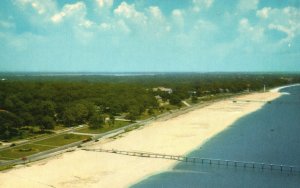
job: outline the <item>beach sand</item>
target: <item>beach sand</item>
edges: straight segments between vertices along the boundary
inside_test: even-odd
[[[0,187],[39,187],[98,187],[127,187],[149,176],[172,168],[177,162],[172,160],[151,158],[145,158],[108,153],[85,151],[78,149],[73,152],[66,153],[44,160],[32,163],[26,166],[21,166],[5,172],[0,172]],[[247,102],[247,100],[264,101],[269,101],[275,99],[282,94],[273,91],[264,93],[255,93],[238,97],[236,103],[231,100],[225,100],[217,102],[203,108],[200,108],[165,121],[159,120],[144,127],[124,134],[117,139],[110,139],[100,142],[95,143],[87,148],[96,148],[111,149],[131,151],[142,151],[175,155],[186,155],[193,150],[197,149],[210,138],[227,128],[240,118],[261,108],[266,103],[262,102]],[[244,102],[238,100],[245,100]]]

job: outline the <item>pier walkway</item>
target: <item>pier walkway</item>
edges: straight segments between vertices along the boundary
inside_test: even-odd
[[[287,172],[292,174],[296,174],[300,175],[300,168],[299,166],[295,166],[283,164],[271,164],[255,162],[239,161],[232,160],[216,159],[207,158],[191,157],[172,155],[146,152],[130,151],[126,151],[110,149],[83,149],[81,150],[96,152],[101,152],[118,154],[132,156],[140,157],[155,158],[162,158],[164,159],[180,161],[189,163],[200,164],[206,164],[211,165],[224,166],[238,168],[246,168],[257,169],[275,171],[283,172]]]

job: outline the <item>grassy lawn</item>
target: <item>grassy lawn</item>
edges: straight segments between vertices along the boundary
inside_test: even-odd
[[[33,143],[36,144],[51,146],[60,146],[68,144],[89,138],[89,136],[81,135],[67,134],[63,134],[61,135],[55,136],[47,139],[35,142]]]
[[[97,129],[90,129],[89,127],[85,127],[76,131],[76,132],[85,133],[96,134],[105,133],[105,132],[113,130],[119,128],[123,127],[127,125],[131,124],[131,122],[124,121],[120,121],[116,120],[114,124],[115,125],[108,126],[110,125],[105,125],[101,128]]]
[[[189,104],[191,105],[196,104],[201,101],[199,99],[194,103],[193,103],[191,98],[184,100]]]
[[[146,112],[145,112],[141,114],[138,119],[140,120],[144,120],[150,118],[151,116]]]
[[[63,134],[61,135],[55,136],[47,139],[20,146],[5,149],[5,150],[0,151],[0,160],[5,160],[16,159],[31,155],[37,153],[47,150],[52,149],[56,147],[68,144],[82,140],[89,138],[89,136],[80,135],[68,134]]]
[[[179,107],[174,105],[169,104],[164,106],[162,106],[166,109],[165,111],[166,113],[166,111],[179,109]]]
[[[158,110],[157,109],[153,109],[153,114],[151,115],[147,112],[142,113],[138,119],[140,120],[144,120],[158,115],[162,113]]]
[[[228,97],[235,95],[231,93],[222,93],[220,94],[211,95],[203,96],[198,98],[200,102],[201,101],[208,101],[216,99],[220,99]]]
[[[0,151],[0,159],[5,160],[16,159],[20,158],[37,153],[43,151],[48,150],[53,148],[54,147],[41,146],[39,145],[27,144],[22,146],[11,148],[5,149],[7,150]]]
[[[63,129],[67,129],[68,128],[63,125],[59,124],[54,127],[54,131],[63,130]]]
[[[0,166],[0,171],[11,169],[13,166],[9,165],[7,166]]]

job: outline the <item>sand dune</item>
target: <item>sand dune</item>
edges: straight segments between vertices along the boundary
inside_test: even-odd
[[[77,149],[76,151],[64,154],[28,165],[0,173],[0,187],[73,187],[127,187],[149,176],[172,168],[176,163],[176,161],[161,159],[143,158],[106,153],[90,152]],[[191,151],[201,146],[207,140],[233,124],[236,120],[245,115],[257,110],[262,107],[265,103],[261,102],[240,102],[234,103],[230,100],[224,100],[165,121],[158,121],[141,129],[130,132],[117,139],[107,140],[93,144],[88,148],[100,148],[121,150],[140,151],[178,155],[186,155]],[[265,93],[256,93],[238,97],[238,99],[245,100],[267,101],[272,100],[280,96],[280,93],[274,91]]]

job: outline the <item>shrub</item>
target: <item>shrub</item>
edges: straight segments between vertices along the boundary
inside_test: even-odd
[[[74,135],[72,134],[68,134],[64,136],[64,139],[70,139],[74,138]]]
[[[21,152],[28,152],[32,150],[32,148],[23,148],[18,150]]]
[[[17,144],[13,143],[9,146],[12,147],[17,146],[15,145]]]

